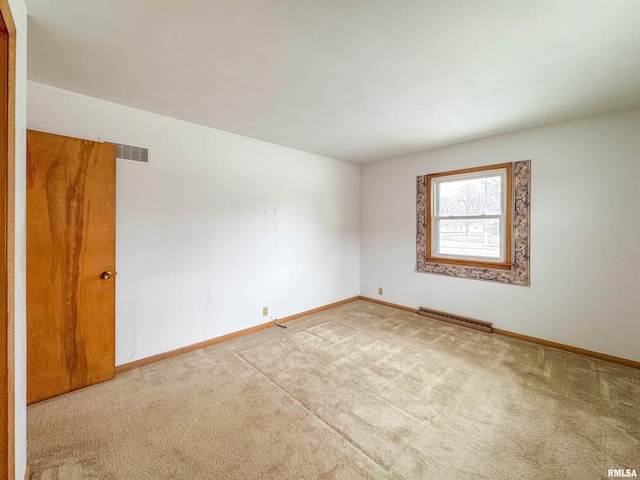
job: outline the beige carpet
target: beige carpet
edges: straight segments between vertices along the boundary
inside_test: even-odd
[[[274,328],[118,375],[117,379],[28,407],[28,460],[35,480],[80,479],[501,479],[605,479],[609,468],[640,468],[640,371],[499,336],[472,331],[365,301],[357,301],[289,323],[287,330]]]

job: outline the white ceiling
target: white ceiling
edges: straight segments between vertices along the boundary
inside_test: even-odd
[[[395,156],[596,113],[640,105],[640,0],[464,0],[91,0],[26,0],[29,15],[28,36],[28,76],[30,80],[180,119],[330,157],[362,164]]]

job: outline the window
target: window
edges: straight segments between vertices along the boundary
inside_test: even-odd
[[[421,273],[523,286],[530,286],[531,167],[531,160],[521,160],[510,163],[442,173],[416,176],[416,272]],[[456,192],[465,185],[455,183],[467,180],[472,183],[465,188],[472,194],[474,189],[479,190],[480,199],[484,195],[485,206],[474,211],[463,206],[452,206],[453,200],[458,201]],[[498,186],[490,184],[496,177],[500,179],[499,195]],[[496,208],[499,196],[500,209]],[[437,189],[441,192],[435,197]]]
[[[426,175],[427,191],[426,261],[431,262],[497,269],[509,270],[513,267],[512,222],[513,203],[512,182],[512,163],[502,164],[434,174]]]

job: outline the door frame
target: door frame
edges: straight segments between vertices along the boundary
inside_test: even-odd
[[[15,479],[15,396],[14,383],[15,379],[14,322],[14,272],[15,222],[15,87],[16,31],[8,0],[0,0],[0,195],[2,199],[0,206],[1,225],[0,230],[0,416],[0,479]]]

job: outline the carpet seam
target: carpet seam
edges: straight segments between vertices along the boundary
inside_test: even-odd
[[[442,365],[462,371],[469,373],[475,373],[471,370],[463,368],[456,365],[451,365],[446,363],[441,360],[426,354],[423,352],[411,346],[404,347],[413,352],[420,354]],[[379,340],[388,342],[389,343],[393,343],[388,340],[356,329],[352,327],[349,327],[343,323],[337,321],[335,322],[339,324],[356,331],[361,334],[368,335]],[[385,318],[384,316],[380,318]]]
[[[416,417],[409,412],[389,402],[383,398],[375,394],[374,395],[377,399],[389,404],[389,405],[407,415],[420,424],[425,422],[423,420]],[[294,350],[309,359],[315,362],[326,363],[319,359],[311,356],[305,352],[294,347],[289,346],[278,341],[282,345]],[[320,325],[327,323],[334,323],[345,327],[358,333],[362,335],[370,336],[379,340],[391,343],[387,341],[373,336],[363,332],[360,332],[356,330],[341,324],[337,322],[333,322],[332,320],[328,320]],[[413,363],[409,369],[405,371],[400,373],[394,377],[394,380],[400,378],[414,368],[417,363]],[[327,348],[344,343],[347,339],[336,343],[333,343],[327,347],[323,347],[321,350],[323,351]],[[385,381],[387,385],[395,383],[387,378],[380,377]],[[399,350],[405,348],[396,344],[392,344],[397,347],[396,352],[393,352],[390,355],[397,352]],[[324,341],[328,341],[312,333],[313,332],[307,332]],[[355,364],[348,357],[344,357],[345,360]],[[413,395],[411,392],[407,391],[407,393]],[[420,352],[414,352],[420,354]],[[374,374],[376,373],[372,372]]]
[[[379,400],[385,403],[389,404],[389,406],[398,410],[404,414],[408,416],[416,422],[422,424],[425,422],[421,419],[416,417],[409,412],[389,402],[385,399],[374,393],[367,392]],[[311,357],[306,353],[293,347],[289,347],[309,359],[315,362],[318,362],[324,365],[328,365],[317,358]],[[383,377],[382,376],[382,380],[388,385],[394,383],[389,380]],[[343,357],[344,360],[353,364],[358,365],[347,357]],[[398,378],[409,371],[400,374],[395,378]],[[411,395],[415,395],[408,391],[404,389],[404,390]],[[416,364],[413,364],[411,368],[412,369]],[[375,372],[368,370],[372,372],[371,373],[375,374]],[[403,347],[399,347],[400,350]]]
[[[365,452],[348,438],[339,431],[317,415],[297,399],[272,380],[248,360],[241,355],[236,351],[236,355],[267,380],[271,384],[290,398],[297,404],[319,421],[346,441],[355,449],[376,465],[386,472],[390,472],[388,468],[383,466]]]
[[[425,428],[428,422],[415,416],[410,412],[390,402],[376,393],[368,392],[367,393],[399,412],[409,417],[423,429]],[[289,396],[299,403],[315,417],[320,418],[313,412],[296,399],[288,392],[274,382],[247,359],[239,354],[243,352],[237,352],[239,356],[248,363],[255,369],[261,373],[266,378]],[[360,332],[352,328],[331,320],[328,320],[318,325],[332,323],[342,326],[362,335],[369,336],[378,340],[391,344],[396,347],[396,352],[405,348],[401,346],[383,339],[381,339],[364,332]],[[273,340],[281,345],[297,352],[312,361],[327,365],[325,362],[311,356],[307,353],[296,348],[285,344],[278,340]],[[386,386],[395,386],[402,389],[417,400],[421,400],[420,397],[405,389],[387,378],[381,377],[381,380],[384,381]],[[389,471],[402,455],[411,445],[401,442],[404,447],[387,468],[381,465],[381,467]],[[396,379],[405,375],[417,365],[417,362],[412,364],[408,370],[397,375]],[[331,428],[337,432],[341,436],[351,443],[345,436],[334,428],[327,424]],[[328,341],[306,330],[304,331],[324,341]],[[344,360],[357,365],[356,363],[344,356]],[[364,452],[362,453],[376,463],[376,461]],[[342,342],[331,344],[336,345]],[[358,446],[353,445],[359,450]],[[327,423],[321,419],[325,424]],[[426,359],[430,358],[425,356]],[[376,373],[371,371],[372,374]],[[420,354],[420,352],[414,352]]]

